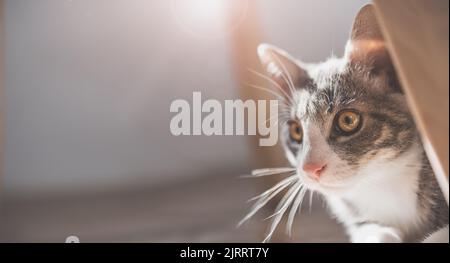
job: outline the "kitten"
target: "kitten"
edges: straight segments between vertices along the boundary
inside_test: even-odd
[[[404,242],[421,241],[428,235],[448,225],[449,210],[426,156],[417,130],[398,81],[371,5],[361,8],[355,20],[343,59],[332,58],[323,63],[311,65],[299,62],[277,48],[264,44],[258,48],[258,54],[274,85],[279,88],[285,99],[287,119],[281,127],[284,147],[288,159],[295,169],[287,178],[261,195],[246,220],[273,197],[284,189],[289,189],[276,210],[268,240],[285,212],[291,207],[288,223],[288,229],[292,225],[293,215],[298,208],[307,189],[321,193],[328,204],[331,211],[345,227],[352,242]],[[261,175],[270,174],[266,169]]]

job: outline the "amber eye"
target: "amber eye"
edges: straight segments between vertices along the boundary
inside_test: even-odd
[[[301,126],[299,122],[297,121],[291,121],[287,124],[289,124],[289,134],[291,139],[299,143],[301,143],[303,138],[303,131]]]
[[[338,113],[337,120],[337,127],[338,127],[340,131],[344,132],[346,134],[351,134],[359,130],[361,126],[361,118],[360,114],[354,111],[350,110],[345,110]]]

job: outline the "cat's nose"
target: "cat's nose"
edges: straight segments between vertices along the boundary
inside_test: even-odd
[[[323,171],[325,170],[326,166],[325,164],[311,163],[305,163],[302,168],[306,173],[308,176],[315,180],[318,180],[320,177]]]

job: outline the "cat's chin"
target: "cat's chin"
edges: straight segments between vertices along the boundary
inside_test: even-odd
[[[329,194],[336,195],[345,194],[351,187],[349,186],[351,185],[339,183],[341,184],[336,184],[328,182],[320,181],[315,181],[305,176],[301,178],[303,183],[304,183],[305,187],[311,190],[318,192],[325,195],[331,195]]]

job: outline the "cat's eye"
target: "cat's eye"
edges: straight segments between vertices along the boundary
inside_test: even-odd
[[[297,121],[290,121],[288,122],[289,126],[289,134],[290,138],[298,143],[301,143],[303,138],[303,131],[301,126],[299,122]]]
[[[351,110],[345,110],[340,112],[339,112],[336,119],[336,125],[338,129],[346,135],[350,135],[358,131],[361,127],[361,117],[359,113],[355,111]]]

